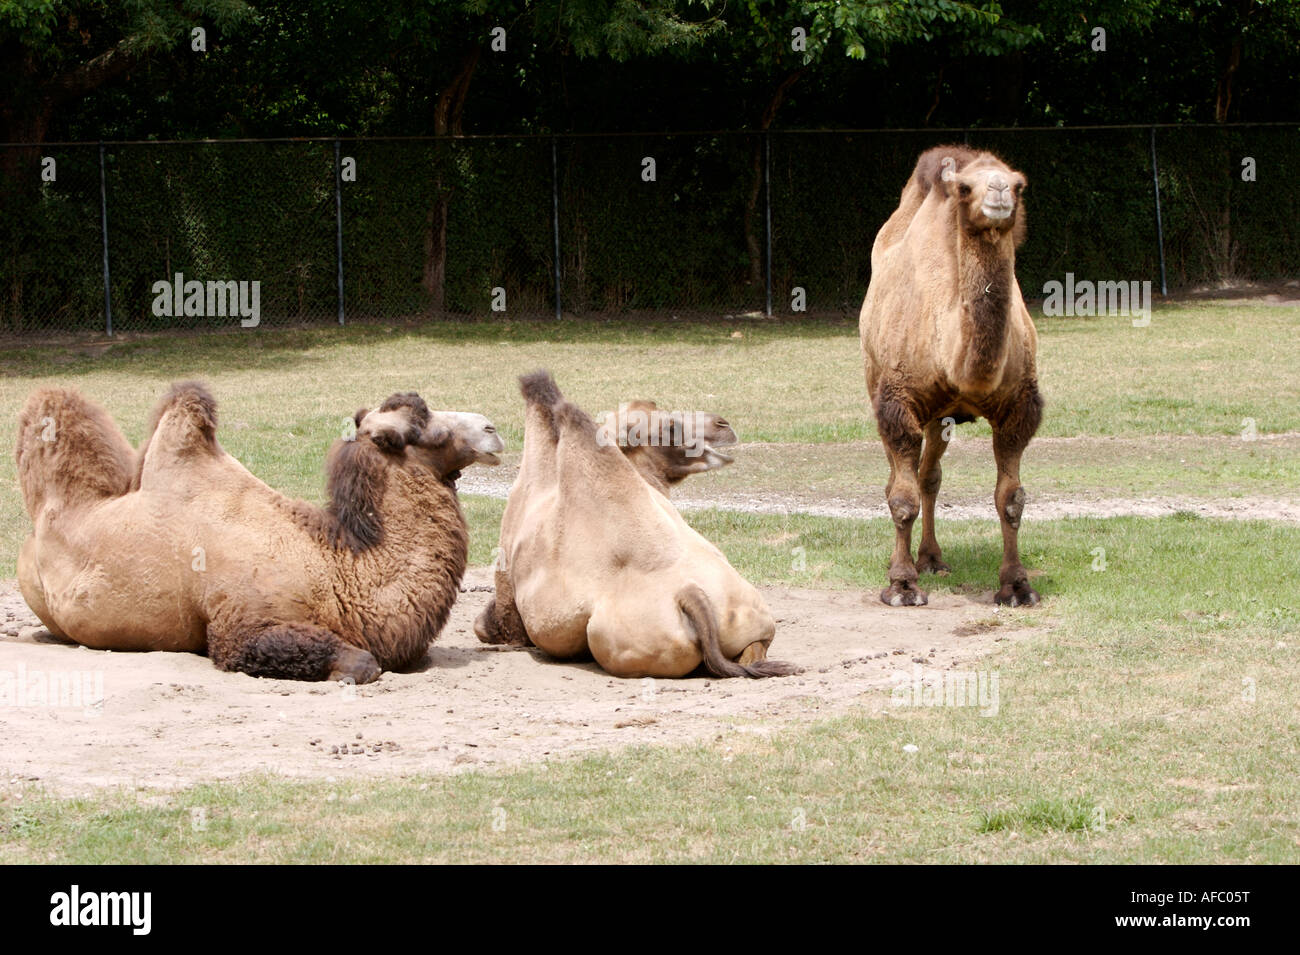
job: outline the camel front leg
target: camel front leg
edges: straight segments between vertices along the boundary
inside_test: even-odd
[[[919,573],[929,572],[945,576],[950,573],[950,568],[942,559],[942,554],[935,535],[935,506],[942,479],[940,460],[947,448],[948,442],[943,438],[944,425],[941,419],[929,422],[925,430],[924,446],[918,470],[921,498],[922,538],[918,548],[916,565]]]
[[[509,574],[499,568],[495,575],[495,591],[493,601],[486,606],[475,621],[474,629],[477,637],[484,643],[525,647],[534,645],[528,635],[514,600],[513,584]]]
[[[922,430],[917,417],[908,404],[886,387],[882,387],[879,399],[876,403],[878,428],[890,462],[890,477],[886,489],[887,504],[896,529],[895,544],[889,567],[889,586],[879,594],[882,601],[891,606],[919,606],[927,603],[927,594],[917,586],[918,571],[911,555],[911,529],[920,509],[921,496],[918,475],[918,465],[922,444]]]
[[[375,657],[369,652],[346,643],[331,631],[310,623],[261,621],[253,622],[234,621],[228,624],[210,624],[208,630],[208,654],[213,663],[221,670],[242,672],[257,677],[311,681],[344,680],[358,684],[369,683],[378,678],[382,671]]]
[[[995,505],[1001,522],[1003,553],[999,576],[1000,588],[995,596],[996,604],[1014,606],[1032,606],[1039,603],[1040,597],[1030,584],[1026,570],[1021,563],[1018,548],[1018,533],[1026,499],[1019,475],[1020,460],[1025,447],[1036,430],[1040,419],[1042,402],[1035,387],[1031,384],[1010,414],[993,425],[993,443],[997,474]]]

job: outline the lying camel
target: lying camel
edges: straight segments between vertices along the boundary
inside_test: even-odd
[[[1043,404],[1036,378],[1036,331],[1015,276],[1015,250],[1024,239],[1026,226],[1022,195],[1027,179],[990,153],[945,145],[922,154],[894,212],[878,234],[872,250],[872,278],[861,310],[860,329],[867,387],[890,464],[886,498],[897,532],[883,602],[896,606],[926,604],[927,596],[917,585],[919,571],[948,573],[934,531],[934,507],[942,476],[940,464],[953,425],[985,416],[992,428],[997,477],[994,501],[1002,525],[1003,551],[996,602],[1000,604],[1033,605],[1040,601],[1018,556],[1018,531],[1026,497],[1019,478],[1020,456],[1040,424]],[[916,562],[911,557],[911,527],[919,512],[924,528]]]
[[[413,392],[391,396],[376,413],[357,412],[355,439],[335,441],[326,461],[328,505],[322,508],[288,498],[263,484],[216,442],[216,402],[200,384],[175,384],[154,410],[148,436],[137,456],[107,413],[72,390],[46,389],[32,394],[21,414],[16,459],[20,484],[35,529],[20,551],[17,576],[26,602],[51,632],[95,649],[207,652],[217,668],[282,679],[372,681],[384,670],[416,663],[443,627],[458,591],[466,560],[467,532],[452,481],[457,470],[477,461],[492,463],[503,444],[484,418],[434,415]]]
[[[791,665],[765,659],[776,626],[758,591],[740,577],[719,550],[688,526],[664,495],[638,473],[638,467],[619,449],[615,434],[563,398],[549,373],[537,372],[520,379],[526,404],[525,445],[519,474],[510,494],[502,524],[495,599],[476,620],[475,632],[484,643],[537,646],[555,658],[573,658],[589,652],[605,670],[619,677],[681,677],[703,664],[716,677],[769,677],[799,672]],[[670,460],[671,455],[637,455],[647,468],[651,459]]]

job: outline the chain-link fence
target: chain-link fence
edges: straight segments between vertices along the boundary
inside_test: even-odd
[[[0,148],[0,335],[17,336],[53,331],[109,331],[368,320],[436,320],[455,316],[659,313],[856,313],[870,277],[870,248],[921,150],[954,140],[994,151],[1028,176],[1028,236],[1016,269],[1028,297],[1068,272],[1096,280],[1166,279],[1169,288],[1295,278],[1300,272],[1300,126],[1197,126],[1014,130],[725,133],[555,137],[21,145]]]

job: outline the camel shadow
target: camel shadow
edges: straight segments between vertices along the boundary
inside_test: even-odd
[[[62,646],[72,648],[80,646],[76,642],[67,638],[55,635],[43,627],[35,632],[24,635],[18,634],[0,634],[0,642],[20,644],[38,644]]]

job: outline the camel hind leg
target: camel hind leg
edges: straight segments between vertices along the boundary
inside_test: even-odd
[[[944,437],[945,426],[942,420],[933,420],[925,428],[924,446],[918,470],[921,499],[922,537],[918,549],[916,564],[918,572],[947,575],[951,569],[942,559],[942,554],[935,535],[935,504],[942,480],[942,470],[940,459],[948,448],[948,442]]]
[[[880,595],[882,601],[891,606],[917,606],[926,604],[929,598],[917,585],[918,571],[911,555],[911,536],[913,523],[920,512],[921,492],[918,476],[918,464],[922,448],[922,428],[915,413],[898,392],[882,384],[876,403],[878,429],[890,463],[890,476],[886,489],[887,504],[896,529],[895,544],[889,567],[889,585]]]
[[[258,621],[254,622],[237,622],[225,627],[208,626],[208,650],[210,659],[220,670],[246,672],[249,676],[310,681],[345,680],[359,684],[372,682],[383,672],[372,654],[347,643],[330,631],[310,623]]]

